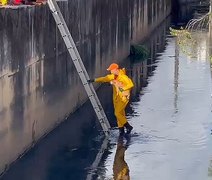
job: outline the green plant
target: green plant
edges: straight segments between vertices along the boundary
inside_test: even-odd
[[[195,34],[192,34],[189,30],[185,29],[182,28],[182,27],[178,30],[170,27],[170,34],[177,37],[177,43],[179,46],[181,51],[187,55],[191,57],[194,57],[195,53],[195,48],[197,44],[197,41],[194,35]]]
[[[149,52],[147,48],[143,45],[131,45],[130,51],[130,55],[133,56],[134,60],[135,59],[143,60],[148,58],[149,54]]]

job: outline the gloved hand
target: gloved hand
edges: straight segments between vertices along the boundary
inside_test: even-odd
[[[90,83],[95,82],[95,80],[93,79],[91,79],[86,82]]]

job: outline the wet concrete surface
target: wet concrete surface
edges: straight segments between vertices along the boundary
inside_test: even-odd
[[[105,139],[94,113],[89,102],[71,116],[50,134],[42,140],[30,151],[9,169],[1,180],[71,180],[98,179],[103,180],[112,179],[120,172],[125,172],[125,179],[129,178],[133,180],[153,180],[157,179],[164,180],[208,180],[212,178],[211,167],[212,156],[211,145],[212,100],[211,95],[212,91],[211,76],[209,57],[211,51],[208,48],[209,38],[207,34],[201,34],[199,45],[196,49],[198,53],[197,58],[190,59],[180,52],[174,37],[169,36],[167,30],[169,26],[169,20],[157,29],[148,41],[146,45],[150,52],[150,58],[142,61],[129,59],[125,60],[125,65],[135,84],[135,88],[133,89],[131,102],[127,110],[127,117],[134,128],[131,135],[123,138],[119,138],[117,128],[112,130],[109,139]],[[111,124],[115,127],[115,119],[113,115],[113,108],[111,102],[111,89],[108,85],[104,85],[98,90],[98,94]]]

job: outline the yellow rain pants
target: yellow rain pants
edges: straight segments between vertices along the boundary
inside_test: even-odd
[[[95,82],[110,82],[113,86],[113,98],[114,110],[117,121],[118,126],[119,128],[124,126],[124,125],[127,121],[125,114],[125,109],[129,101],[130,91],[131,89],[134,85],[131,79],[126,75],[124,70],[120,70],[118,76],[113,75],[115,74],[110,74],[106,76],[97,78],[96,77]],[[121,87],[121,91],[120,89]]]
[[[3,7],[3,5],[7,5],[8,0],[0,0],[0,3]]]

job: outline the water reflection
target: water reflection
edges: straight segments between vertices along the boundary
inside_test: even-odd
[[[210,161],[210,164],[208,170],[208,176],[211,177],[212,177],[212,161]]]
[[[130,58],[126,60],[131,63],[127,64],[128,73],[131,77],[133,81],[135,86],[132,90],[132,101],[137,103],[140,99],[140,95],[143,94],[143,90],[148,84],[148,79],[153,75],[155,70],[157,66],[158,59],[160,55],[161,52],[163,52],[167,42],[166,41],[166,35],[170,25],[170,21],[171,19],[169,16],[157,29],[157,33],[153,33],[146,41],[142,42],[142,44],[148,51],[148,58],[143,59],[145,58],[137,59],[139,58],[130,57]]]
[[[208,39],[208,45],[207,43],[208,49],[209,58],[210,58],[212,57],[212,30],[211,32],[212,27],[212,23],[210,23],[209,24]],[[208,180],[211,180],[212,178],[212,154],[211,156],[208,169]],[[210,65],[211,77],[212,79],[212,63],[211,58],[210,60]],[[212,138],[212,127],[210,127],[211,135]],[[210,10],[212,10],[212,3],[210,6]],[[211,19],[212,18],[210,15],[210,22],[212,22]]]
[[[178,97],[178,93],[179,77],[179,46],[176,40],[175,42],[175,60],[174,75],[174,92],[175,96],[174,99],[174,103],[175,113],[179,112],[178,111],[178,103],[177,105]]]
[[[93,177],[97,171],[97,169],[102,158],[105,152],[108,147],[109,140],[108,137],[105,137],[103,141],[100,149],[97,155],[96,156],[96,157],[90,168],[91,169],[87,176],[86,180],[92,180],[93,178]]]
[[[130,173],[129,167],[126,161],[125,160],[125,152],[129,146],[130,141],[130,137],[126,137],[126,143],[125,140],[123,136],[119,136],[118,140],[117,147],[114,160],[113,166],[113,170],[114,180],[130,180]]]

